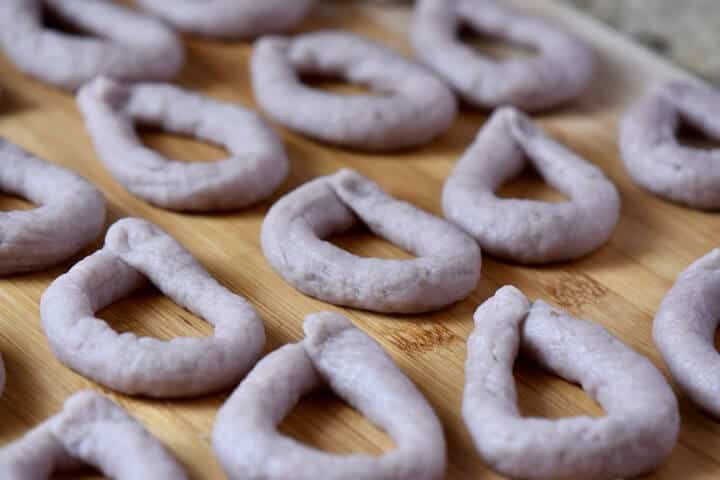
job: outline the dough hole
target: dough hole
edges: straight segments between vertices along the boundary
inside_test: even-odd
[[[551,203],[561,203],[570,201],[569,198],[547,184],[534,168],[528,166],[516,177],[506,182],[498,189],[497,196],[501,198],[512,199],[524,199],[541,201]]]
[[[468,25],[463,23],[460,28],[458,33],[458,37],[462,43],[474,49],[479,53],[497,61],[501,61],[513,59],[520,60],[531,58],[540,54],[537,48],[532,46],[509,42],[497,39],[490,35],[478,32]]]
[[[20,210],[24,211],[31,210],[36,208],[38,206],[30,202],[23,198],[1,192],[0,193],[0,211],[7,211]]]
[[[229,152],[222,147],[186,136],[167,132],[160,128],[151,126],[138,125],[138,133],[143,143],[149,148],[172,160],[190,163],[211,162],[221,160],[229,156]]]
[[[373,234],[364,226],[358,226],[346,232],[329,237],[327,240],[340,248],[360,257],[369,258],[394,259],[411,259],[416,257],[396,246],[384,239]]]
[[[349,83],[340,76],[335,76],[315,74],[300,74],[300,78],[303,84],[309,87],[324,91],[328,93],[343,95],[348,95],[383,96],[383,94],[370,88],[365,85]]]

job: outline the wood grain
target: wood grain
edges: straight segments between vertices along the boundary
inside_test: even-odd
[[[586,96],[569,106],[537,117],[545,129],[606,171],[622,190],[623,217],[609,244],[582,261],[539,268],[520,267],[484,258],[482,281],[469,299],[434,315],[389,316],[339,308],[359,326],[376,338],[427,396],[444,423],[449,445],[448,479],[498,478],[480,462],[460,418],[466,339],[472,328],[472,314],[477,305],[503,284],[515,284],[533,298],[543,298],[580,316],[596,320],[651,359],[667,373],[652,343],[650,332],[653,313],[679,271],[718,244],[720,222],[715,214],[693,211],[658,200],[632,184],[621,165],[616,144],[618,118],[630,102],[655,83],[687,75],[586,17],[552,1],[515,0],[517,4],[552,18],[595,44],[601,60],[596,79]],[[0,83],[4,91],[0,108],[0,134],[53,162],[73,168],[102,188],[110,205],[110,221],[130,215],[148,218],[180,240],[224,285],[252,300],[265,320],[269,338],[268,351],[300,338],[303,315],[325,309],[338,309],[300,294],[276,276],[263,257],[259,245],[259,227],[271,201],[241,212],[212,215],[184,215],[156,209],[123,191],[98,161],[71,96],[20,75],[5,58],[0,58]],[[51,354],[40,327],[38,300],[48,284],[78,258],[45,272],[0,279],[0,350],[5,358],[9,376],[6,392],[0,400],[0,444],[11,440],[56,411],[67,396],[81,388],[99,388],[61,365]],[[275,198],[307,180],[348,165],[373,178],[394,195],[438,214],[443,179],[486,119],[482,113],[466,110],[448,133],[426,147],[391,155],[358,153],[327,147],[280,129],[290,155],[292,174]],[[139,418],[177,454],[194,479],[225,479],[211,452],[209,440],[215,413],[228,393],[186,401],[154,401],[109,394]],[[281,427],[290,435],[329,451],[379,453],[392,447],[392,441],[332,395],[320,393],[306,398]],[[248,73],[249,44],[187,39],[188,62],[178,82],[186,87],[254,108]],[[152,289],[107,307],[99,315],[118,329],[161,338],[211,333],[208,325],[184,311]],[[321,0],[305,29],[338,28],[361,32],[408,52],[409,7]],[[680,442],[667,464],[649,479],[711,479],[720,473],[720,425],[700,413],[681,395],[683,422]],[[581,414],[602,415],[603,411],[576,386],[570,385],[521,361],[517,368],[521,409],[527,415],[557,417]],[[220,157],[223,150],[156,132],[146,132],[145,142],[172,157],[188,161],[205,161]],[[387,257],[407,255],[360,230],[336,239],[337,244],[361,255]],[[533,177],[524,177],[505,188],[502,193],[557,200],[558,196]],[[2,196],[0,209],[27,208],[27,203]]]

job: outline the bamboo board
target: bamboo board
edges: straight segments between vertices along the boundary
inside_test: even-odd
[[[391,316],[338,308],[383,345],[432,403],[444,424],[449,448],[448,479],[499,478],[479,461],[460,416],[465,341],[471,330],[473,310],[502,284],[515,284],[532,298],[542,298],[577,315],[597,321],[650,358],[667,373],[651,341],[651,318],[677,273],[713,247],[720,232],[720,220],[713,214],[693,211],[658,200],[631,184],[618,157],[616,128],[621,113],[631,101],[655,83],[687,75],[592,20],[553,1],[514,0],[519,5],[552,18],[594,43],[600,55],[600,68],[589,93],[569,106],[537,117],[540,123],[552,134],[606,171],[619,187],[623,198],[623,217],[609,244],[582,261],[540,268],[519,267],[484,258],[482,281],[469,299],[433,315]],[[268,351],[301,338],[302,318],[310,312],[336,308],[304,296],[282,281],[265,261],[258,244],[261,221],[273,199],[312,178],[349,165],[376,180],[393,195],[439,214],[442,182],[486,118],[482,113],[466,110],[449,132],[428,146],[394,155],[363,154],[327,147],[280,129],[291,160],[291,177],[272,200],[248,210],[228,214],[186,215],[159,210],[126,193],[99,163],[71,96],[20,75],[4,57],[0,57],[0,84],[4,90],[0,107],[0,134],[45,158],[76,170],[102,188],[109,203],[109,222],[124,216],[141,216],[159,224],[188,248],[220,282],[252,301],[267,323]],[[8,385],[0,403],[0,444],[10,441],[58,410],[63,400],[79,388],[100,388],[62,366],[51,354],[40,327],[38,302],[46,286],[78,258],[46,272],[0,279],[0,346],[8,371]],[[215,414],[228,393],[186,401],[158,401],[130,398],[106,392],[142,421],[175,452],[193,479],[225,479],[211,452],[209,441]],[[393,447],[390,439],[330,394],[317,394],[306,398],[282,425],[283,431],[314,446],[334,452],[364,452],[376,454]],[[248,73],[249,44],[187,39],[188,63],[178,81],[183,86],[255,108]],[[208,335],[211,328],[151,289],[106,308],[99,314],[117,329],[166,339],[179,335]],[[328,0],[321,2],[304,28],[342,28],[364,33],[408,53],[409,7]],[[702,415],[681,395],[683,423],[679,444],[667,464],[649,479],[711,479],[720,475],[720,424]],[[525,415],[556,417],[581,414],[601,415],[603,411],[576,386],[570,385],[521,361],[517,368],[521,409]],[[221,149],[155,132],[145,132],[145,142],[175,158],[194,162],[221,157]],[[335,238],[336,243],[362,256],[399,257],[407,255],[366,233],[358,232]],[[509,185],[502,193],[554,199],[554,194],[534,178],[524,178]],[[0,209],[30,208],[27,203],[3,195]]]

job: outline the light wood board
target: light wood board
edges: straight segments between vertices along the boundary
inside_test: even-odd
[[[549,132],[606,171],[622,190],[623,216],[609,244],[582,261],[540,268],[516,267],[485,257],[481,282],[469,299],[435,314],[401,317],[338,309],[378,340],[426,395],[444,423],[449,447],[448,479],[497,478],[477,457],[460,416],[465,341],[472,329],[472,314],[477,305],[503,284],[515,284],[532,298],[542,298],[579,316],[599,322],[665,369],[651,341],[651,321],[658,305],[679,271],[715,246],[720,235],[720,219],[714,214],[694,211],[658,200],[630,183],[618,156],[616,128],[623,109],[655,83],[687,75],[593,21],[553,1],[515,0],[518,4],[554,19],[595,44],[601,60],[597,76],[586,96],[570,106],[536,117]],[[265,260],[259,246],[259,227],[271,201],[238,213],[211,215],[185,215],[156,209],[122,190],[97,159],[71,96],[20,75],[3,56],[0,60],[0,84],[4,90],[0,107],[0,134],[45,158],[76,170],[102,188],[109,202],[110,221],[128,215],[144,217],[160,225],[187,247],[221,283],[251,300],[263,316],[269,338],[268,351],[301,338],[302,317],[311,312],[336,308],[304,296],[282,281]],[[78,258],[45,272],[0,279],[0,346],[8,371],[7,389],[0,401],[0,444],[10,441],[55,412],[67,396],[81,388],[100,388],[62,366],[51,354],[40,327],[38,302],[46,286]],[[442,182],[486,118],[482,113],[465,110],[449,132],[428,146],[397,154],[362,154],[323,146],[281,129],[291,161],[292,175],[273,199],[312,178],[348,165],[376,180],[393,195],[439,214]],[[188,401],[158,401],[130,398],[109,393],[153,431],[176,453],[194,479],[225,479],[212,454],[209,441],[215,414],[227,393]],[[318,394],[304,400],[282,426],[284,431],[310,444],[334,452],[381,452],[393,447],[390,440],[331,394]],[[255,108],[248,73],[249,44],[217,42],[187,38],[188,62],[178,83],[219,98]],[[112,305],[99,314],[117,329],[166,339],[179,335],[208,335],[210,327],[152,289]],[[701,414],[680,395],[683,421],[679,444],[666,465],[649,479],[711,479],[720,475],[720,424]],[[361,32],[411,53],[407,41],[409,7],[322,0],[305,29],[338,28]],[[580,414],[601,415],[603,411],[576,386],[570,385],[521,361],[517,369],[521,409],[526,415],[557,417]],[[217,148],[155,132],[143,135],[148,144],[175,158],[190,161],[218,159],[224,153]],[[364,232],[338,237],[337,244],[366,256],[401,257],[406,254]],[[509,185],[503,193],[552,199],[555,195],[536,179],[524,178]],[[28,208],[28,203],[1,196],[0,209]]]

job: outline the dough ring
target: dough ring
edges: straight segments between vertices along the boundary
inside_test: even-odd
[[[0,212],[0,271],[1,275],[41,270],[64,261],[92,243],[102,231],[105,219],[105,202],[102,193],[86,180],[68,169],[47,162],[38,158],[0,137],[0,191],[25,198],[40,207],[26,211]]]
[[[287,177],[289,167],[283,145],[269,126],[256,114],[237,105],[221,102],[166,84],[125,84],[100,77],[79,90],[78,104],[85,117],[86,123],[100,157],[113,176],[131,192],[153,204],[168,209],[184,211],[212,211],[242,208],[269,197]],[[134,122],[154,125],[171,132],[195,137],[226,146],[232,154],[231,158],[209,163],[187,163],[170,160],[143,145],[134,128]]]
[[[443,208],[446,218],[476,237],[482,249],[495,256],[523,263],[541,263],[570,260],[586,255],[598,248],[609,239],[619,219],[620,203],[619,193],[611,181],[597,168],[548,137],[525,115],[510,106],[496,111],[460,160],[445,184],[443,194]],[[502,199],[493,192],[506,181],[520,173],[528,161],[532,164],[548,184],[570,198],[568,202],[554,203],[523,199]]]
[[[180,30],[211,37],[230,38],[251,38],[270,33],[280,33],[294,28],[302,22],[313,6],[315,0],[208,0],[200,2],[196,0],[135,0],[140,7],[161,18]]]
[[[443,76],[467,102],[477,107],[490,109],[504,105],[512,105],[527,111],[546,109],[568,101],[583,93],[593,76],[595,56],[591,48],[582,40],[538,17],[533,17],[506,7],[492,0],[419,0],[416,8],[412,36],[413,44],[419,59]],[[475,49],[460,42],[456,34],[462,22],[476,31],[510,43],[532,47],[538,51],[537,55],[527,59],[498,60],[482,55]]]
[[[42,323],[52,350],[61,362],[81,374],[109,388],[131,395],[139,394],[161,398],[184,397],[205,394],[236,385],[262,354],[265,338],[263,323],[249,302],[218,284],[180,244],[152,223],[138,219],[124,219],[115,223],[108,231],[104,248],[78,263],[67,273],[55,280],[44,294],[41,301]],[[94,316],[95,312],[124,297],[145,284],[146,277],[166,295],[215,327],[215,336],[205,338],[182,337],[167,341],[144,337],[140,338],[131,333],[118,334],[104,321]]]
[[[427,143],[448,129],[456,117],[457,103],[452,92],[440,81],[422,67],[384,46],[354,34],[335,31],[322,31],[297,36],[293,38],[267,37],[257,40],[251,63],[253,87],[258,103],[274,120],[305,135],[333,144],[369,151],[395,150]],[[302,84],[298,74],[307,74],[341,77],[351,83],[366,85],[380,95],[339,95],[316,90]]]
[[[10,58],[21,71],[48,83],[70,90],[74,90],[98,75],[104,75],[133,80],[170,79],[179,71],[184,62],[184,50],[179,38],[161,22],[106,0],[1,0],[0,5],[0,43]],[[76,36],[49,29],[43,26],[43,6],[66,22],[91,36]]]
[[[717,368],[720,368],[720,358],[714,344],[715,334],[720,318],[720,304],[718,300],[720,292],[720,249],[715,249],[689,266],[679,277],[660,305],[653,324],[653,334],[655,343],[677,384],[700,408],[720,419],[720,381],[716,377]]]
[[[157,480],[162,479],[183,480],[187,479],[185,472],[170,452],[137,421],[119,406],[102,395],[87,390],[76,393],[66,401],[62,411],[37,427],[18,440],[0,449],[0,478],[8,480],[43,480],[51,478],[53,473],[69,472],[79,469],[85,464],[95,467],[105,476],[118,480]]]
[[[303,293],[334,304],[381,312],[416,313],[439,309],[467,297],[475,287],[480,276],[481,264],[480,250],[474,240],[446,221],[390,196],[381,190],[378,185],[354,171],[343,169],[333,175],[318,178],[303,185],[279,200],[270,210],[263,223],[261,236],[263,252],[274,269],[287,281]],[[358,257],[321,239],[348,230],[362,221],[372,232],[418,257],[410,260],[399,260]]]
[[[446,447],[442,427],[432,408],[417,389],[376,342],[341,315],[329,311],[306,316],[304,327],[306,338],[301,342],[284,346],[261,360],[225,403],[217,415],[213,433],[213,448],[229,479],[302,480],[438,480],[444,477],[446,465]],[[276,428],[302,396],[323,386],[327,386],[391,436],[397,445],[396,449],[380,457],[359,454],[335,455],[313,449],[279,433]]]
[[[717,113],[720,109],[720,92],[702,86],[675,82],[664,85],[643,99],[626,114],[621,125],[620,143],[623,160],[629,173],[637,184],[661,197],[693,207],[705,209],[720,209],[720,149],[701,149],[680,145],[676,137],[676,132],[681,123],[685,122],[697,128],[711,138],[720,142],[720,120]]]
[[[497,471],[512,478],[541,479],[613,479],[634,477],[658,467],[670,453],[676,444],[680,421],[677,402],[673,392],[663,376],[650,361],[621,342],[598,324],[577,319],[541,301],[530,304],[524,295],[514,287],[504,287],[477,309],[474,317],[476,328],[469,339],[463,406],[463,417],[482,458]],[[581,416],[556,420],[521,417],[517,404],[517,395],[513,378],[513,365],[520,346],[542,366],[571,382],[577,383],[607,411],[607,416],[600,418]]]

